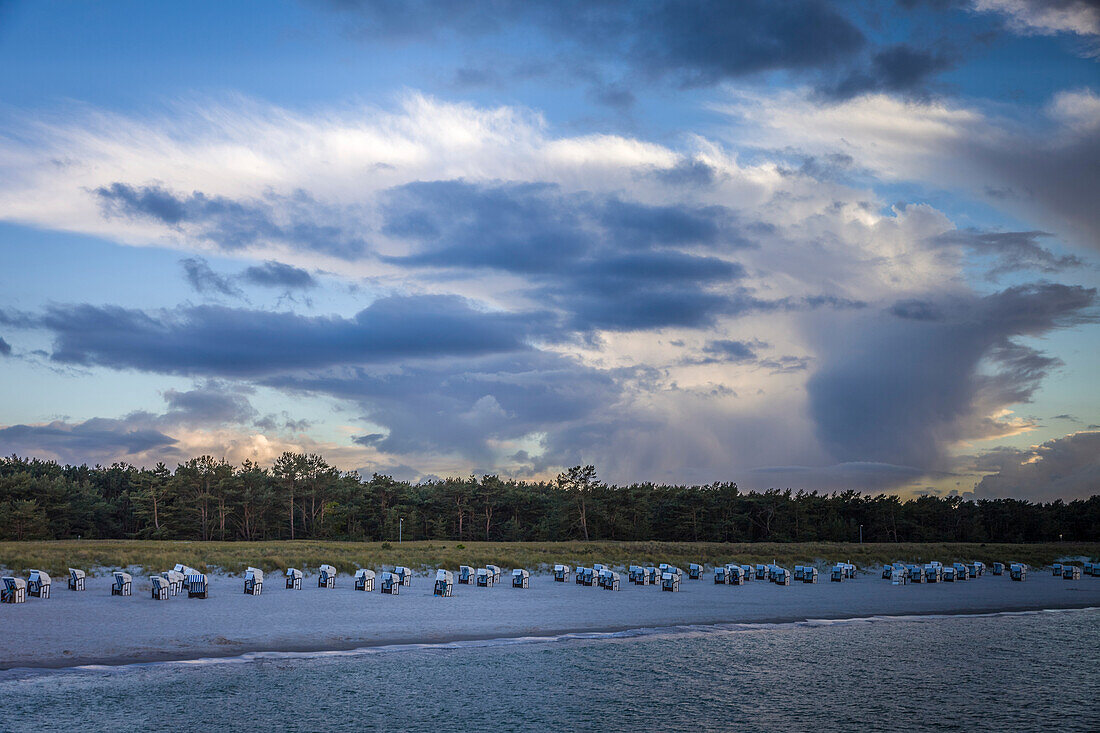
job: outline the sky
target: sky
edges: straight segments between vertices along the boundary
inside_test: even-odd
[[[1100,486],[1100,6],[1095,0],[702,1],[468,2],[349,0],[97,4],[0,0],[0,328],[0,453],[92,464],[174,465],[197,454],[269,463],[285,450],[319,453],[341,468],[411,480],[488,473],[542,480],[571,465],[594,464],[606,482],[735,483],[743,487],[1054,499],[1088,497]]]

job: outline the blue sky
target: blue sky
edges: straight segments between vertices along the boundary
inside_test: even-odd
[[[1100,332],[1097,294],[1100,239],[1100,7],[1088,0],[901,0],[897,2],[463,3],[332,0],[328,2],[148,4],[0,3],[0,164],[0,451],[77,462],[170,463],[201,453],[267,462],[285,450],[321,452],[342,467],[409,478],[491,472],[521,478],[550,477],[565,466],[593,462],[608,481],[736,482],[744,486],[1043,498],[1090,495],[1100,479]]]

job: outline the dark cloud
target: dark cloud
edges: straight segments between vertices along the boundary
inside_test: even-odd
[[[167,411],[159,420],[168,425],[200,426],[242,424],[251,420],[257,414],[244,391],[214,382],[208,382],[203,385],[187,391],[167,390],[163,395],[168,407]]]
[[[664,183],[677,187],[685,185],[702,186],[712,185],[718,179],[718,170],[702,160],[683,158],[672,167],[655,171],[656,178]]]
[[[931,77],[954,66],[956,62],[952,55],[921,48],[915,48],[907,44],[898,44],[875,52],[868,63],[853,71],[827,93],[831,96],[843,99],[871,92],[907,93],[924,92]]]
[[[1043,378],[1059,362],[1013,340],[1018,337],[1039,336],[1051,330],[1093,319],[1090,309],[1096,302],[1096,290],[1050,284],[1010,288],[984,297],[955,298],[931,304],[898,303],[888,312],[854,319],[848,331],[829,328],[830,339],[819,346],[821,368],[808,380],[810,407],[820,442],[841,462],[864,461],[889,463],[936,470],[946,465],[946,449],[954,440],[1002,435],[1008,427],[987,416],[1008,405],[1028,401]],[[978,367],[989,361],[999,368],[991,375]]]
[[[526,350],[528,337],[546,334],[553,326],[553,319],[545,313],[500,313],[476,311],[466,300],[448,295],[380,298],[352,318],[318,317],[207,305],[157,312],[87,305],[53,306],[39,321],[56,337],[52,359],[58,362],[168,373],[216,376],[256,375],[298,368],[320,368],[340,364],[386,362],[405,359],[447,357]]]
[[[811,487],[818,490],[858,490],[862,491],[898,487],[909,483],[925,474],[923,470],[909,466],[870,462],[848,462],[829,466],[771,466],[752,469],[747,472],[750,484],[770,488],[800,488]]]
[[[156,429],[143,425],[145,418],[140,415],[125,419],[94,418],[78,423],[55,421],[45,425],[14,425],[0,430],[0,452],[9,455],[53,456],[64,462],[77,463],[104,456],[132,455],[155,449],[169,449],[178,441]]]
[[[1084,262],[1075,255],[1056,255],[1050,250],[1039,244],[1039,240],[1051,237],[1050,233],[1038,231],[1024,231],[992,232],[972,230],[961,230],[938,236],[935,241],[939,244],[961,246],[975,254],[994,258],[995,264],[989,274],[993,277],[1012,272],[1030,270],[1046,273],[1055,273],[1084,266]]]
[[[255,285],[291,289],[309,289],[317,286],[316,280],[305,270],[289,265],[273,261],[268,261],[263,264],[249,267],[242,273],[242,277],[248,282]]]
[[[120,182],[97,188],[94,192],[105,215],[157,222],[213,243],[226,250],[232,251],[267,243],[278,243],[298,249],[310,250],[350,260],[362,257],[368,248],[363,240],[343,227],[323,222],[342,221],[340,213],[327,210],[302,191],[288,197],[270,195],[262,200],[240,201],[221,196],[210,196],[197,191],[187,195],[178,195],[157,185],[135,186]]]
[[[384,427],[387,432],[357,436],[353,442],[397,454],[426,452],[461,455],[477,460],[492,460],[491,440],[517,439],[535,433],[554,431],[608,410],[620,396],[620,387],[614,374],[586,367],[575,360],[548,352],[530,351],[519,353],[469,358],[413,366],[405,365],[396,370],[373,370],[363,367],[353,367],[322,375],[275,376],[264,379],[264,384],[281,389],[328,395],[360,403],[370,422]]]
[[[1074,416],[1069,414],[1062,414],[1056,415],[1050,418],[1052,420],[1064,420],[1074,422],[1080,422],[1080,420]]]
[[[704,353],[720,358],[725,361],[737,362],[748,361],[756,359],[756,348],[768,345],[757,342],[750,342],[721,339],[708,341],[704,347]]]
[[[242,293],[227,277],[220,275],[212,270],[206,261],[198,258],[187,258],[179,261],[184,270],[186,279],[197,292],[204,293],[215,293],[238,298]]]
[[[0,337],[0,356],[10,356],[12,349],[11,345],[7,341]]]
[[[742,312],[759,304],[735,284],[745,275],[743,266],[721,258],[683,252],[680,248],[734,249],[746,246],[731,212],[721,207],[655,206],[626,202],[614,197],[563,193],[555,186],[544,184],[509,184],[481,186],[459,181],[408,184],[388,193],[384,232],[414,244],[412,254],[385,259],[398,266],[501,271],[528,276],[537,299],[568,313],[568,325],[579,332],[594,329],[634,330],[672,326],[695,327],[709,325],[718,314]]]
[[[974,496],[981,498],[1007,497],[1043,501],[1066,499],[1087,498],[1097,493],[1100,486],[1100,432],[1080,432],[1049,441],[1033,449],[1025,450],[1002,448],[991,456],[986,456],[986,464],[997,467],[997,472],[982,478],[975,487]]]
[[[866,43],[863,35],[857,27],[827,3],[816,0],[790,0],[780,3],[763,0],[675,2],[668,0],[638,4],[619,0],[587,2],[576,0],[554,3],[506,3],[493,1],[458,3],[423,0],[396,5],[385,0],[338,0],[328,5],[347,12],[344,17],[351,21],[350,32],[373,41],[437,41],[443,37],[469,38],[499,33],[526,35],[539,28],[555,42],[572,46],[563,53],[574,67],[595,59],[626,65],[633,73],[651,77],[665,77],[682,86],[711,85],[740,76],[781,69],[803,71],[832,67],[856,55]]]

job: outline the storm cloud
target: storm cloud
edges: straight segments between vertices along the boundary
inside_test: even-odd
[[[1023,450],[1003,448],[986,458],[999,465],[997,472],[983,477],[974,488],[976,498],[1019,498],[1041,501],[1064,499],[1087,498],[1095,494],[1100,486],[1100,432],[1080,432],[1049,441],[1031,449]]]
[[[900,302],[886,312],[852,320],[849,329],[830,331],[831,341],[821,343],[820,367],[808,380],[810,407],[820,441],[838,462],[870,461],[918,468],[924,471],[945,470],[947,447],[959,438],[994,437],[1011,429],[990,415],[1006,405],[1028,401],[1045,375],[1060,362],[1014,340],[1018,337],[1039,336],[1050,330],[1092,320],[1097,291],[1074,286],[1046,284],[1011,288],[989,295],[951,298],[938,302]],[[987,362],[997,369],[990,375],[979,368]]]
[[[273,312],[208,305],[153,312],[109,306],[76,305],[51,307],[41,319],[41,325],[55,335],[55,345],[51,357],[55,362],[188,375],[229,376],[257,375],[296,368],[320,368],[347,363],[382,363],[397,360],[522,351],[528,349],[528,339],[554,328],[553,319],[546,313],[510,313],[477,311],[469,302],[454,296],[394,296],[377,300],[351,318],[303,316],[288,312]]]

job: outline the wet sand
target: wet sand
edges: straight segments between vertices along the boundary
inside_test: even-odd
[[[50,599],[29,598],[25,604],[0,606],[0,669],[132,663],[231,656],[260,651],[321,651],[407,643],[430,643],[704,624],[781,622],[900,615],[982,613],[1100,606],[1100,577],[1068,581],[1034,570],[1023,584],[989,574],[966,582],[895,586],[871,573],[839,584],[824,579],[815,584],[792,583],[788,588],[757,580],[742,586],[715,585],[709,573],[697,582],[685,579],[678,594],[624,583],[619,592],[554,582],[549,575],[531,575],[529,589],[513,589],[506,573],[503,584],[488,589],[456,584],[451,599],[432,596],[433,577],[418,576],[396,596],[354,591],[352,577],[340,575],[335,589],[318,589],[315,576],[307,576],[300,591],[286,590],[282,574],[268,575],[261,596],[244,596],[240,577],[210,576],[210,599],[189,599],[183,594],[162,602],[150,599],[148,578],[135,576],[133,597],[111,597],[111,577],[88,578],[85,592],[68,591],[63,577],[54,582]]]

